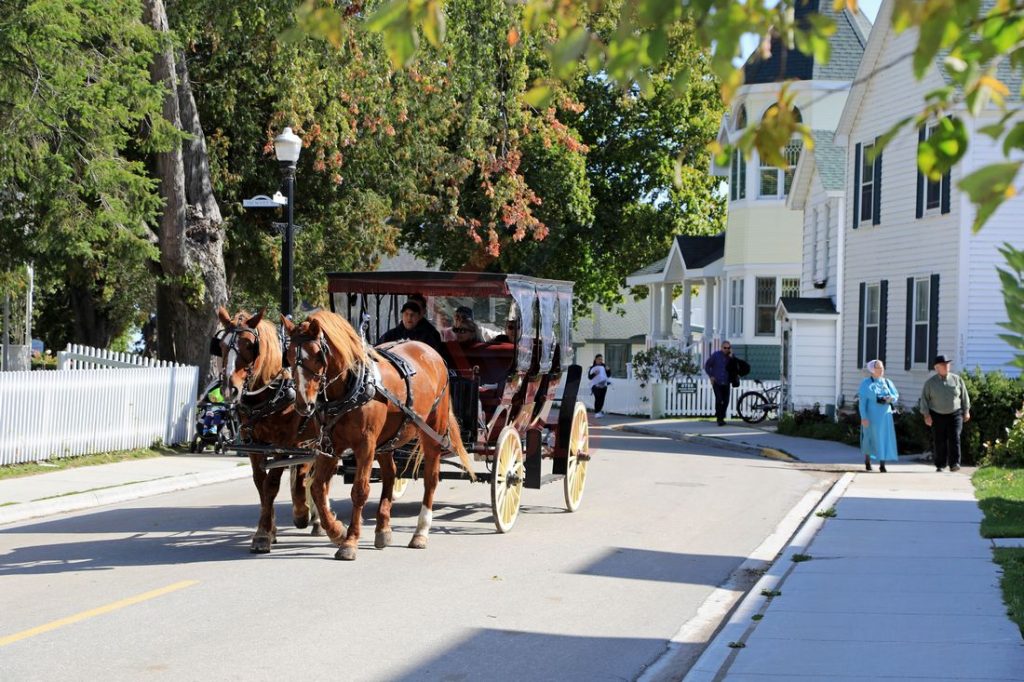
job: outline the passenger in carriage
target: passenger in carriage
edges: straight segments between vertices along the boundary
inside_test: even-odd
[[[447,362],[449,356],[438,332],[424,317],[420,304],[409,299],[402,307],[401,312],[402,318],[400,323],[395,327],[382,334],[378,340],[377,345],[406,339],[423,342],[436,350]]]
[[[469,329],[473,331],[473,340],[480,342],[489,340],[494,337],[494,332],[483,327],[476,323],[472,309],[464,305],[456,308],[454,318],[454,322],[451,327],[443,328],[441,332],[442,339],[447,342],[456,341],[463,343],[467,343],[467,337],[464,335],[460,338],[458,330],[463,329]]]
[[[518,318],[511,317],[506,320],[504,332],[494,337],[490,342],[494,344],[505,343],[517,343],[519,335],[519,322]]]

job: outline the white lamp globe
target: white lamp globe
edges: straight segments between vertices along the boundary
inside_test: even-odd
[[[302,144],[301,138],[294,133],[290,127],[286,127],[280,135],[275,138],[274,142],[276,158],[281,162],[296,163],[300,155]]]

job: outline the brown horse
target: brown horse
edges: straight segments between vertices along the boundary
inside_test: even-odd
[[[220,342],[224,366],[222,393],[227,403],[234,406],[239,417],[243,441],[297,449],[302,438],[298,432],[302,419],[295,409],[293,394],[290,384],[290,374],[282,365],[282,351],[276,327],[264,318],[262,311],[254,316],[242,311],[233,317],[222,307],[217,312],[224,329]],[[260,514],[257,529],[251,541],[250,552],[267,554],[276,540],[274,505],[280,486],[283,468],[264,469],[266,455],[250,454],[253,480],[260,496]],[[308,506],[306,490],[311,464],[290,466],[291,492],[294,524],[301,529],[312,523],[312,535],[320,535],[318,515]]]
[[[323,452],[315,467],[312,495],[328,537],[340,547],[334,557],[344,560],[356,559],[363,508],[369,495],[371,469],[376,455],[383,487],[376,520],[375,547],[382,549],[390,544],[392,493],[396,472],[393,450],[412,441],[418,435],[422,452],[424,495],[417,527],[408,547],[425,549],[432,518],[433,495],[439,480],[440,459],[444,450],[455,452],[468,472],[472,472],[472,465],[462,442],[451,405],[447,368],[439,353],[419,342],[400,342],[389,349],[411,369],[406,379],[395,365],[365,343],[348,322],[334,313],[320,310],[298,325],[282,317],[289,338],[288,359],[295,372],[297,409],[301,414],[315,415],[322,428]],[[351,494],[353,506],[348,530],[331,512],[326,488],[337,467],[339,455],[349,448],[353,452],[356,468]],[[386,395],[396,397],[422,421],[418,424]]]

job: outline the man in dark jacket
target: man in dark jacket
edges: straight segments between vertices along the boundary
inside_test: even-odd
[[[433,348],[446,359],[447,354],[438,331],[429,321],[424,318],[421,307],[417,302],[409,300],[401,308],[401,322],[395,327],[382,334],[376,343],[379,345],[384,343],[406,339],[423,342]]]
[[[732,374],[736,370],[730,371],[734,367],[732,363],[732,347],[730,341],[724,341],[720,349],[711,354],[704,364],[704,369],[710,379],[715,397],[715,412],[718,425],[723,427],[726,423],[725,418],[730,398]]]

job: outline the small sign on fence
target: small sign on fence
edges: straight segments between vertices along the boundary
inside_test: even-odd
[[[693,381],[678,382],[676,386],[677,394],[681,395],[692,394],[696,394],[697,390],[697,383]]]

